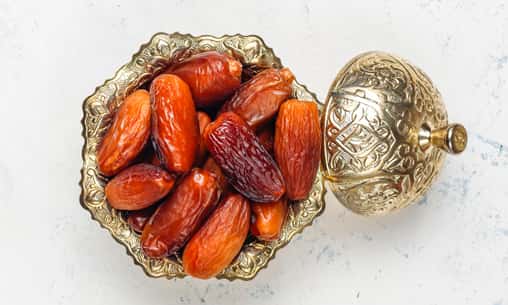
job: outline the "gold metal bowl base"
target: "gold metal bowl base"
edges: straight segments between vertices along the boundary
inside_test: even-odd
[[[115,239],[126,247],[127,253],[133,257],[135,263],[141,266],[148,276],[172,278],[186,276],[179,258],[152,259],[144,255],[140,245],[140,235],[134,232],[122,217],[120,212],[111,208],[105,200],[104,187],[107,180],[98,172],[96,156],[98,146],[111,121],[111,117],[126,96],[161,72],[173,62],[187,57],[193,54],[209,50],[231,53],[245,65],[263,67],[282,68],[280,60],[259,36],[234,35],[221,37],[158,33],[134,55],[130,61],[119,69],[111,79],[107,80],[90,96],[83,103],[83,129],[84,145],[82,153],[83,161],[81,187],[81,204],[101,226],[108,230]],[[274,257],[277,250],[287,244],[296,233],[300,232],[314,220],[324,209],[324,188],[322,171],[320,169],[308,199],[291,203],[288,215],[279,239],[271,242],[253,241],[246,243],[240,253],[229,267],[216,277],[232,280],[237,279],[250,280]],[[293,98],[315,101],[322,108],[315,96],[304,86],[295,81],[293,85]]]

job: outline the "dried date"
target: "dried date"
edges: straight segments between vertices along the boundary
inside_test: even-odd
[[[204,136],[206,145],[208,150],[215,161],[227,178],[229,183],[239,192],[252,201],[261,202],[267,202],[279,200],[285,192],[284,180],[276,163],[259,141],[253,132],[239,116],[232,112],[227,112],[222,114],[213,122],[209,124],[205,130]]]
[[[152,122],[152,133],[155,145],[166,168],[172,171],[180,174],[189,171],[193,165],[199,148],[200,138],[198,120],[194,104],[190,90],[186,83],[177,76],[170,74],[163,74],[154,79],[151,85],[150,91],[153,115]]]
[[[147,256],[154,258],[159,258],[174,254],[178,250],[182,247],[189,238],[193,235],[209,214],[215,208],[220,196],[220,191],[215,176],[203,169],[193,169],[188,175],[183,178],[170,195],[161,205],[145,226],[141,238],[141,245],[144,252]]]
[[[175,178],[161,168],[150,164],[142,164],[144,163],[131,166],[121,172],[107,183],[105,190],[105,194],[109,204],[115,209],[124,210],[137,210],[145,208],[153,204],[167,195],[172,188],[175,182]]]
[[[137,90],[125,98],[120,106],[116,114],[113,122],[104,137],[97,153],[98,169],[106,176],[113,176],[132,163],[142,150],[150,135],[150,121],[151,117],[149,93],[145,90]]]
[[[250,126],[255,129],[267,122],[274,117],[282,103],[290,96],[292,89],[291,84],[294,79],[292,72],[288,68],[278,69],[271,68],[261,72],[242,85],[236,92],[222,107],[220,113],[231,111],[237,114]]]
[[[242,71],[242,64],[237,60],[228,55],[214,51],[210,51],[195,55],[174,66],[170,67],[167,72],[178,76],[188,84],[191,90],[196,106],[200,108],[213,107],[222,102],[231,95],[240,86]]]
[[[318,108],[314,102],[310,102],[294,100],[287,100],[280,108],[276,123],[274,146],[275,157],[283,175],[286,183],[287,195],[290,200],[298,200],[305,199],[308,195],[311,189],[319,167],[321,155],[321,131]]]
[[[268,241],[275,240],[280,237],[281,230],[286,217],[288,208],[286,199],[282,197],[282,199],[274,202],[266,203],[252,203],[252,214],[251,233],[259,239]]]
[[[212,213],[210,217],[202,227],[191,239],[184,250],[182,258],[183,265],[185,272],[192,276],[203,279],[209,278],[216,275],[230,264],[240,251],[248,233],[249,227],[250,209],[248,200],[239,194],[229,194],[223,200],[217,209]]]

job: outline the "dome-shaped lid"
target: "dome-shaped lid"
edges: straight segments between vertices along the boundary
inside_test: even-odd
[[[448,124],[446,111],[439,92],[423,72],[403,59],[382,52],[369,52],[358,56],[350,61],[338,74],[329,91],[325,107],[323,122],[324,141],[323,152],[325,175],[330,181],[331,189],[340,202],[353,211],[365,215],[382,214],[407,206],[426,191],[441,167],[446,153],[460,153],[465,149],[467,141],[467,132],[460,124]]]

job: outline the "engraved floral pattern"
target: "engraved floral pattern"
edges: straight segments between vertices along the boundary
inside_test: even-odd
[[[438,91],[424,73],[400,58],[380,52],[369,52],[361,55],[352,60],[339,74],[333,85],[326,104],[324,154],[327,177],[333,178],[332,190],[345,206],[358,213],[367,215],[382,214],[404,207],[423,193],[429,186],[443,162],[444,152],[432,146],[424,150],[418,145],[418,133],[422,125],[426,124],[432,129],[447,126],[447,114]]]
[[[135,263],[141,266],[149,276],[172,278],[185,276],[180,259],[176,257],[161,259],[153,259],[146,257],[140,247],[139,235],[132,230],[117,211],[110,208],[105,199],[104,192],[105,178],[98,173],[96,157],[97,148],[108,126],[115,111],[124,98],[141,85],[165,69],[171,63],[180,61],[194,54],[208,50],[216,50],[232,54],[245,64],[266,67],[282,67],[280,59],[275,56],[272,49],[266,46],[262,39],[256,36],[246,36],[238,35],[217,37],[209,36],[194,36],[176,33],[170,34],[158,33],[133,56],[131,61],[119,69],[114,76],[96,89],[83,103],[84,116],[82,120],[84,137],[82,179],[80,183],[82,188],[81,199],[82,206],[90,212],[92,217],[108,230],[115,239],[126,247],[127,253],[133,257]],[[287,244],[294,235],[310,224],[324,209],[324,192],[323,178],[320,170],[317,176],[311,193],[307,199],[292,204],[280,238],[272,242],[253,241],[244,245],[242,251],[230,266],[220,274],[218,278],[235,279],[250,279],[273,258],[277,249]],[[295,81],[293,85],[293,97],[303,99],[317,101],[315,95]]]

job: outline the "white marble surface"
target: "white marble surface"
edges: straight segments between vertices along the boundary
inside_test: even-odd
[[[326,304],[482,304],[495,305],[508,304],[508,51],[508,2],[499,0],[467,1],[454,0],[312,1],[156,1],[26,1],[0,0],[0,81],[3,85],[0,103],[0,207],[1,250],[0,295],[2,304]],[[442,92],[452,121],[461,121],[470,131],[470,148],[460,157],[449,157],[437,182],[423,200],[399,213],[384,218],[362,218],[347,211],[328,194],[326,211],[317,221],[277,254],[277,258],[251,282],[149,279],[124,251],[81,207],[78,200],[82,141],[81,134],[82,101],[134,53],[154,33],[159,31],[221,34],[241,32],[261,35],[298,77],[323,99],[334,75],[345,62],[359,52],[376,49],[394,52],[416,63],[430,75]]]

